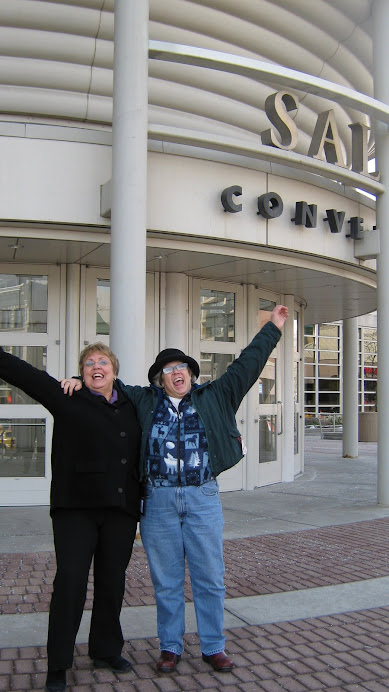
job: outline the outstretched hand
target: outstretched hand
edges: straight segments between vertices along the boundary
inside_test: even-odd
[[[278,328],[278,329],[282,330],[285,322],[289,315],[287,307],[282,305],[276,305],[271,314],[270,319]]]
[[[65,394],[70,394],[68,395],[72,397],[73,391],[77,391],[81,389],[83,385],[81,380],[74,378],[69,378],[65,379],[60,380],[61,387],[63,388]]]

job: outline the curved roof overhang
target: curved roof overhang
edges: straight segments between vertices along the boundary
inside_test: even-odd
[[[151,149],[230,161],[284,175],[301,175],[322,187],[341,183],[343,194],[353,194],[356,187],[375,195],[383,193],[383,184],[371,177],[306,156],[316,118],[320,112],[333,107],[346,160],[350,161],[350,123],[360,120],[369,130],[368,155],[373,158],[375,119],[389,123],[389,109],[373,99],[371,0],[238,0],[150,0],[149,139]],[[87,131],[92,143],[94,131],[109,134],[112,119],[114,0],[2,0],[0,7],[0,134],[11,136],[35,123],[63,126],[61,137],[66,138],[65,131]],[[69,245],[64,251],[65,231],[57,229],[57,240],[48,248],[43,221],[28,230],[1,228],[1,257],[7,261],[31,261],[38,251],[31,246],[36,241],[47,257],[97,264],[107,263],[107,242],[98,243],[99,228],[92,240],[87,228],[81,240],[79,230],[67,229]],[[320,305],[321,274],[326,265],[325,258],[310,259],[310,268],[302,263],[293,278],[280,253],[278,265],[265,247],[261,256],[257,255],[258,270],[242,270],[245,282],[256,278],[267,287],[271,275],[274,288],[284,293],[287,289],[308,302],[307,313],[315,293],[310,281],[310,271],[318,273],[316,305]],[[292,90],[299,98],[299,108],[295,116],[300,138],[294,151],[285,151],[261,145],[260,134],[268,125],[264,106],[267,96],[280,88]],[[355,268],[354,281],[347,267],[334,267],[327,261],[328,275],[338,275],[338,318],[353,315],[359,299],[359,315],[374,308],[374,271],[365,267]],[[216,263],[208,262],[204,252],[189,246],[175,255],[174,265],[193,273],[192,258],[203,261],[196,274],[207,271],[208,277],[235,280],[226,246]],[[289,281],[280,280],[280,273],[266,274],[260,262],[276,263]],[[17,238],[18,230],[26,239],[25,247],[11,251],[5,240]],[[162,260],[155,260],[149,245],[149,269],[161,265]],[[236,245],[233,250],[242,261],[249,260]],[[324,307],[309,319],[317,321],[324,312]],[[328,314],[333,315],[337,304],[334,300]],[[157,241],[151,232],[149,244]],[[167,235],[157,240],[167,244]]]

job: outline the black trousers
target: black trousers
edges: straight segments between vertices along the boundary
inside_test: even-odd
[[[52,519],[57,566],[50,608],[47,649],[49,671],[64,670],[72,667],[75,641],[81,619],[86,598],[89,571],[93,559],[94,596],[89,639],[89,657],[94,658],[103,658],[120,655],[124,643],[120,621],[120,615],[125,585],[125,573],[131,554],[137,526],[136,520],[120,510],[108,508],[96,509],[58,509],[53,512]]]

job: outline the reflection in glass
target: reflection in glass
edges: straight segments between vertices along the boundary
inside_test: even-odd
[[[272,404],[276,403],[276,359],[270,357],[262,371],[258,381],[259,393],[259,404]]]
[[[97,287],[96,285],[97,292],[96,315],[96,335],[109,335],[110,325],[110,281],[107,279],[97,279]]]
[[[202,289],[200,299],[200,310],[201,340],[228,342],[235,341],[235,293],[218,291],[214,290]]]
[[[299,313],[296,311],[294,311],[294,351],[297,352],[299,351],[299,320],[298,322]]]
[[[5,274],[0,274],[0,331],[11,331],[42,333],[47,332],[48,276],[29,276]]]
[[[319,336],[338,337],[339,335],[339,325],[327,323],[326,325],[326,323],[324,324],[319,325]]]
[[[338,412],[340,409],[340,392],[319,392],[319,411],[324,411],[325,408],[329,409],[333,412]]]
[[[314,336],[309,335],[305,335],[304,338],[304,348],[313,350],[315,347],[315,345],[316,341]]]
[[[10,420],[0,419],[0,477],[43,477],[45,473],[45,419],[14,419]]]
[[[315,405],[316,399],[316,395],[313,387],[311,390],[307,388],[307,392],[306,390],[304,397],[305,403],[305,408],[307,412],[312,410],[311,407]]]
[[[324,351],[332,351],[336,355],[340,348],[340,339],[336,338],[325,337],[319,336],[318,340],[318,344],[319,350]]]
[[[325,350],[319,350],[318,354],[318,358],[319,362],[326,363],[334,363],[338,364],[339,362],[339,352],[337,351]]]
[[[276,452],[276,415],[264,415],[259,417],[259,463],[267,462],[276,460],[277,457]]]
[[[47,346],[4,346],[4,351],[12,354],[26,361],[40,370],[46,370],[47,356]],[[15,386],[7,383],[0,378],[0,404],[27,404],[36,403],[36,401]]]
[[[294,455],[298,454],[299,450],[299,415],[296,411],[294,418]]]
[[[299,363],[295,361],[294,364],[294,402],[297,403],[299,402]]]
[[[200,353],[200,377],[198,381],[201,384],[219,377],[224,373],[229,365],[234,361],[234,354],[232,354]]]
[[[275,301],[260,298],[259,303],[259,331],[263,327],[265,323],[269,321],[270,315],[269,313],[273,310],[276,305]]]
[[[323,364],[319,364],[318,371],[319,378],[333,378],[337,380],[338,386],[340,382],[340,365]]]

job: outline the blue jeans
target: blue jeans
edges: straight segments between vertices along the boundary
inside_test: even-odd
[[[183,650],[183,636],[185,632],[185,612],[184,583],[186,558],[190,574],[201,650],[203,654],[210,655],[224,651],[225,638],[222,632],[224,617],[224,567],[222,541],[223,517],[217,481],[212,480],[200,486],[160,487],[146,486],[145,513],[141,517],[141,536],[148,558],[151,576],[156,595],[158,632],[160,648],[180,655]]]

